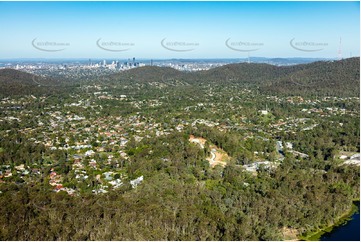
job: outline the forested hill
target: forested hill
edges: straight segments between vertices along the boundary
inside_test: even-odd
[[[302,95],[338,96],[359,96],[360,90],[360,58],[350,58],[344,60],[329,62],[316,62],[309,64],[293,66],[293,71],[274,80],[270,83],[261,86],[261,91],[268,94]]]
[[[7,85],[16,83],[17,84],[28,85],[32,85],[36,84],[32,81],[32,77],[33,79],[34,75],[28,73],[7,68],[8,69],[0,69],[0,81],[2,85]]]
[[[360,63],[359,58],[350,58],[338,61],[323,61],[306,64],[279,67],[267,64],[249,63],[230,64],[205,71],[191,72],[181,72],[168,67],[142,67],[123,72],[118,74],[112,75],[112,79],[119,80],[131,80],[134,82],[150,82],[154,81],[163,82],[178,80],[190,84],[198,85],[215,83],[244,85],[248,87],[259,87],[262,93],[275,95],[279,94],[284,95],[308,95],[331,96],[359,96],[360,88]]]
[[[117,74],[112,75],[111,77],[117,79],[117,78],[121,78],[123,80],[129,80],[141,82],[165,81],[169,80],[170,77],[175,78],[180,78],[187,75],[187,73],[182,72],[169,67],[146,66],[142,67],[141,67],[122,72]]]
[[[263,94],[278,95],[339,96],[359,96],[360,90],[360,62],[359,58],[350,58],[338,61],[323,61],[306,64],[279,67],[267,64],[253,63],[242,63],[225,65],[205,71],[189,72],[183,72],[167,67],[146,66],[133,69],[108,76],[104,78],[106,85],[108,81],[116,85],[120,82],[141,83],[160,82],[166,84],[176,85],[181,84],[193,85],[198,86],[208,84],[237,85],[252,88],[258,88]],[[64,83],[70,84],[63,80],[53,80],[49,78],[45,79],[31,74],[11,69],[2,69],[0,72],[0,96],[14,95],[35,94],[47,92],[55,90],[59,92]]]
[[[268,80],[274,79],[282,75],[282,71],[279,67],[267,64],[251,63],[239,63],[237,64],[231,64],[219,67],[205,71],[195,72],[192,77],[198,81],[225,82],[223,83],[239,83],[247,85],[248,84],[260,84]],[[285,70],[286,72],[289,70]]]
[[[57,93],[64,89],[64,84],[62,80],[56,80],[49,78],[45,78],[25,72],[6,68],[8,69],[0,69],[0,97],[4,97],[16,95],[33,95],[42,94]]]

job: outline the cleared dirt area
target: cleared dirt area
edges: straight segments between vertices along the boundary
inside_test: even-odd
[[[213,167],[217,165],[220,165],[224,167],[226,165],[226,161],[229,160],[229,156],[226,153],[226,152],[219,148],[213,145],[210,146],[211,150],[211,157],[209,157],[206,159],[210,162],[210,166]]]
[[[190,135],[189,141],[193,143],[196,143],[200,145],[203,150],[205,144],[207,140],[203,138],[199,137],[195,137],[194,135]]]
[[[223,150],[212,144],[210,146],[211,151],[211,156],[206,159],[209,161],[211,167],[213,167],[217,165],[220,165],[224,167],[227,163],[226,163],[230,158],[227,153]],[[195,137],[194,135],[190,135],[189,141],[193,143],[198,143],[203,150],[205,144],[207,140],[201,137]]]
[[[295,229],[284,227],[283,226],[282,233],[285,241],[296,241],[298,240],[297,235],[298,235],[298,231]]]

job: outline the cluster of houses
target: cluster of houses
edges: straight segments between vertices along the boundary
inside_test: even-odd
[[[258,170],[262,167],[265,169],[274,169],[278,167],[280,163],[279,162],[261,161],[257,161],[259,162],[250,163],[252,164],[243,165],[243,167],[245,170],[254,174],[256,174]]]
[[[185,130],[188,127],[196,127],[200,125],[218,129],[223,132],[230,130],[239,129],[247,130],[247,139],[259,135],[266,140],[278,131],[291,132],[311,130],[319,125],[310,118],[285,117],[284,119],[272,120],[270,124],[266,127],[252,123],[241,110],[243,108],[232,103],[240,97],[230,97],[230,103],[216,103],[209,101],[195,102],[193,106],[186,106],[182,109],[187,112],[209,109],[219,111],[224,107],[237,111],[237,117],[232,121],[228,118],[226,122],[209,118],[170,118],[170,123],[165,123],[156,117],[142,113],[142,107],[157,107],[165,103],[161,99],[137,100],[126,95],[115,96],[96,86],[85,87],[98,90],[93,92],[86,98],[79,96],[70,96],[73,100],[63,104],[56,104],[45,106],[40,114],[34,115],[33,111],[22,107],[32,103],[45,101],[46,97],[25,96],[20,98],[5,98],[0,101],[0,109],[5,115],[0,118],[0,122],[21,122],[30,118],[38,125],[19,129],[20,132],[28,137],[30,141],[42,144],[52,152],[64,150],[71,155],[66,161],[71,163],[71,173],[75,182],[92,182],[90,177],[95,177],[92,192],[96,194],[105,193],[112,189],[118,189],[128,181],[134,189],[143,182],[144,177],[142,176],[130,181],[122,169],[123,165],[129,158],[126,151],[127,144],[132,140],[139,142],[144,138],[158,137]],[[330,106],[334,101],[354,101],[359,99],[326,98],[319,100],[305,99],[301,97],[283,97],[267,96],[268,100],[279,103],[290,103],[296,105],[303,105],[299,110],[309,117],[310,114],[319,116],[326,115],[358,115],[354,111],[333,107],[326,107],[320,108],[318,104],[330,102]],[[40,176],[43,172],[37,165],[29,166],[23,164],[13,167],[6,165],[0,167],[0,182],[4,182],[4,178],[9,178],[16,175],[28,180],[33,176]],[[125,116],[105,116],[99,115],[103,107],[99,102],[106,102],[108,100],[126,101],[134,108],[139,109],[131,115]],[[49,184],[54,187],[54,192],[64,191],[71,195],[77,194],[79,191],[75,188],[66,187],[64,176],[51,169],[49,176]],[[262,166],[267,169],[276,167],[280,162],[258,161],[243,167],[248,171],[254,172]],[[339,157],[344,160],[344,164],[360,165],[360,154]],[[286,142],[285,146],[295,157],[306,158],[309,156],[294,150],[291,142]],[[256,112],[262,116],[271,115],[271,111],[267,109]],[[251,90],[243,89],[244,95],[252,95]],[[214,97],[218,92],[211,92],[208,97]],[[284,144],[280,143],[278,148],[282,149]]]
[[[344,160],[343,164],[346,165],[355,165],[360,166],[360,153],[357,153],[350,156],[346,155],[341,155],[339,158],[342,160]]]
[[[307,118],[297,118],[287,117],[289,118],[281,119],[279,120],[271,124],[270,123],[270,128],[273,129],[280,131],[291,132],[295,132],[300,129],[304,131],[311,130],[319,125],[317,124],[319,123],[314,123],[313,119]]]

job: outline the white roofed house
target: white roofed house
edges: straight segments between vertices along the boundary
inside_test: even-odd
[[[96,153],[92,150],[89,150],[85,152],[85,156],[91,156],[95,154]]]
[[[141,176],[135,179],[130,181],[130,183],[132,187],[132,188],[136,188],[143,180],[143,176]]]
[[[355,165],[360,166],[360,153],[356,153],[358,154],[355,154],[349,157],[351,158],[347,160],[342,164],[349,165]]]
[[[120,144],[121,146],[125,146],[128,141],[128,140],[122,137],[121,139],[120,137]]]
[[[352,160],[360,160],[360,153],[358,153],[353,155],[349,158]]]
[[[266,110],[260,110],[260,113],[263,115],[267,115],[268,113],[268,111]]]
[[[289,142],[286,142],[286,148],[289,149],[293,149],[293,144]]]

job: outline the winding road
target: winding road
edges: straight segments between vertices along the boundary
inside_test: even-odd
[[[213,165],[214,161],[215,163],[216,153],[215,155],[216,149],[211,149],[211,151],[210,152],[212,157],[210,158],[209,159],[210,165]]]

